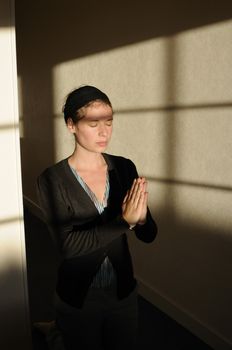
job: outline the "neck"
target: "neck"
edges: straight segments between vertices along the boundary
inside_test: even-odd
[[[101,167],[106,165],[104,158],[101,153],[99,153],[91,152],[79,147],[76,147],[73,153],[69,158],[69,164],[76,169],[89,170],[99,169]]]

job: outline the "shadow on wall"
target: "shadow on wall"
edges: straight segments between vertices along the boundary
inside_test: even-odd
[[[28,334],[26,329],[22,328],[27,326],[27,317],[26,312],[25,305],[22,301],[22,290],[15,290],[16,286],[21,287],[21,275],[18,268],[17,263],[9,265],[0,271],[0,296],[1,300],[0,305],[1,312],[0,327],[0,349],[17,349],[19,344],[25,344],[25,334]],[[12,333],[8,332],[12,329]]]
[[[25,194],[35,200],[35,180],[38,174],[47,166],[54,163],[55,158],[54,153],[53,102],[52,69],[56,64],[80,57],[152,38],[171,35],[184,30],[201,26],[231,18],[231,1],[199,1],[189,2],[177,0],[171,1],[163,0],[153,1],[122,1],[112,2],[109,7],[109,2],[105,0],[100,2],[92,1],[79,2],[72,0],[65,2],[52,1],[48,2],[42,1],[34,3],[28,0],[16,1],[16,29],[18,72],[21,79],[22,105],[22,114],[24,129],[24,133],[21,143],[23,186]],[[170,62],[170,68],[173,72],[173,62]],[[167,93],[172,95],[172,90]],[[171,60],[173,55],[169,55]]]
[[[54,319],[54,312],[52,304],[56,281],[56,276],[59,259],[58,251],[56,250],[50,234],[45,223],[28,208],[26,203],[24,200],[24,214],[25,236],[26,247],[27,265],[28,285],[29,301],[31,322],[48,321]]]
[[[203,220],[186,217],[180,217],[173,211],[172,206],[167,203],[164,209],[156,210],[159,230],[162,234],[158,235],[155,244],[145,248],[144,244],[137,242],[134,238],[130,239],[130,246],[136,274],[142,285],[142,289],[150,296],[150,301],[168,315],[179,322],[198,336],[208,342],[212,335],[213,340],[211,345],[216,347],[217,334],[222,341],[224,336],[228,347],[231,342],[231,301],[232,289],[231,280],[232,262],[231,258],[232,236],[230,227],[217,226],[213,220],[210,225]],[[152,265],[152,272],[149,276],[149,281],[144,279]],[[146,252],[149,259],[144,258],[144,248]],[[211,328],[207,329],[209,324]]]

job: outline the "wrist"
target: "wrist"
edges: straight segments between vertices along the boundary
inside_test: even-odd
[[[129,230],[133,230],[133,229],[136,225],[136,223],[131,223],[122,215],[123,220],[127,223],[128,227]]]
[[[141,220],[143,221],[140,221],[136,224],[141,225],[142,225],[146,224],[146,220]]]

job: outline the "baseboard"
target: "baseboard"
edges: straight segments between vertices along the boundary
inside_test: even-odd
[[[168,298],[160,293],[137,276],[136,276],[138,283],[138,290],[140,295],[163,312],[176,321],[211,347],[216,350],[232,350],[232,343],[216,332],[215,330],[209,329],[209,327],[201,322],[195,318],[185,310],[184,310],[173,302]]]

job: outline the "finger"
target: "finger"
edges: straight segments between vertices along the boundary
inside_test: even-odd
[[[134,192],[137,180],[138,179],[134,179],[134,180],[130,189],[129,192],[128,200],[130,200]]]
[[[143,187],[141,183],[138,178],[135,184],[133,192],[131,196],[131,200],[134,204],[136,208],[137,207],[139,199],[140,199],[140,196],[143,191]]]
[[[139,218],[140,216],[140,221],[144,221],[146,217],[147,213],[147,193],[144,193],[143,196],[141,196],[139,203],[138,208],[137,208],[140,213]]]
[[[146,177],[142,177],[141,176],[140,181],[143,186],[145,192],[146,191],[147,183],[146,179],[144,178]]]
[[[144,182],[144,192],[147,192],[147,189],[148,185],[146,179]]]
[[[129,195],[128,199],[129,201],[133,201],[134,199],[135,194],[137,191],[137,179],[134,179],[133,183],[132,184],[131,189],[129,191]]]
[[[138,217],[140,218],[144,209],[143,203],[144,201],[143,196],[144,198],[144,194],[142,192],[139,197],[139,200],[138,200],[136,209]]]
[[[124,205],[126,203],[129,195],[129,191],[128,190],[124,198],[123,203]]]
[[[144,192],[143,202],[143,206],[144,208],[147,207],[148,199],[148,192]]]
[[[135,202],[135,206],[138,210],[142,210],[141,209],[143,206],[144,199],[145,193],[142,189],[142,185],[140,185],[140,190],[137,194],[135,198],[134,204]]]

